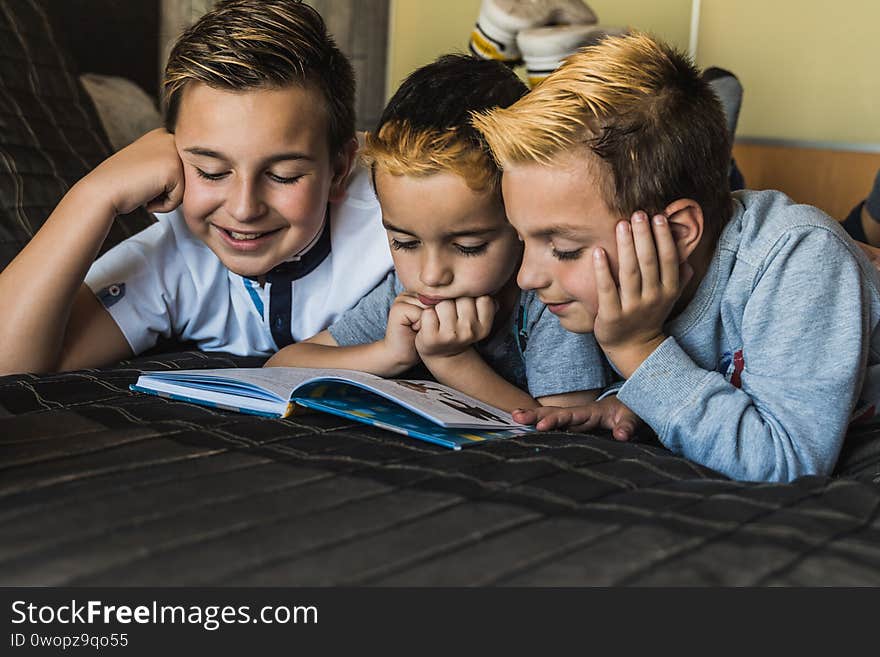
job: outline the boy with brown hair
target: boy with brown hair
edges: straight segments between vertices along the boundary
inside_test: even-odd
[[[536,292],[569,331],[593,333],[606,356],[624,380],[618,398],[645,420],[669,449],[736,479],[786,481],[807,474],[830,474],[853,415],[870,416],[880,393],[880,293],[876,271],[835,220],[776,191],[728,192],[729,141],[722,107],[689,58],[643,33],[608,39],[575,55],[524,98],[508,108],[485,112],[474,119],[503,170],[502,187],[508,218],[526,244],[518,283]],[[543,420],[558,426],[580,421],[580,411],[540,409],[513,414],[520,422]]]
[[[99,366],[146,351],[162,336],[195,342],[200,348],[244,355],[269,355],[290,342],[314,335],[370,290],[391,267],[390,255],[380,222],[380,210],[364,170],[352,174],[357,146],[354,123],[354,77],[351,65],[328,34],[319,13],[299,0],[227,0],[205,15],[180,37],[169,57],[164,79],[167,130],[155,130],[103,162],[69,190],[42,228],[0,276],[0,304],[5,320],[0,327],[0,372],[47,371]],[[91,264],[115,216],[141,205],[159,214],[157,223],[114,248]]]

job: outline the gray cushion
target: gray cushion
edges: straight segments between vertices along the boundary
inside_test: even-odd
[[[147,132],[162,125],[161,114],[150,97],[138,86],[127,78],[91,73],[85,73],[78,78],[94,105],[103,127],[114,151],[118,151],[131,143]]]

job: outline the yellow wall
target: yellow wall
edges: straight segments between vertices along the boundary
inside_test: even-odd
[[[389,67],[387,92],[389,97],[405,76],[418,67],[428,63],[441,54],[457,51],[466,53],[470,33],[479,12],[480,0],[391,0],[390,15]],[[684,49],[688,47],[691,0],[591,0],[588,4],[598,16],[600,24],[613,25],[627,25],[654,32]]]
[[[880,2],[876,0],[842,0],[836,3],[823,0],[702,0],[697,62],[702,66],[718,65],[736,72],[744,86],[744,96],[737,135],[816,141],[833,141],[880,145],[880,41],[877,36],[880,23]]]
[[[702,0],[697,62],[701,66],[717,65],[734,71],[744,83],[745,92],[738,130],[738,137],[761,137],[827,142],[851,142],[880,148],[880,48],[877,36],[880,23],[880,0],[841,0],[835,3],[824,0]],[[388,96],[408,73],[445,52],[467,50],[467,40],[478,13],[480,0],[391,0],[388,85]],[[689,44],[691,0],[592,0],[588,2],[604,25],[629,25],[653,32],[686,50]]]

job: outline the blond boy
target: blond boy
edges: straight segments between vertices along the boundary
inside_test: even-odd
[[[806,474],[831,474],[852,416],[872,416],[880,372],[880,295],[876,271],[836,221],[775,191],[728,193],[730,146],[720,103],[688,58],[647,34],[609,38],[573,56],[526,97],[509,108],[486,112],[475,120],[503,169],[502,187],[507,215],[526,245],[518,284],[536,292],[569,331],[594,334],[606,356],[624,380],[618,398],[649,424],[669,449],[737,479],[787,481]],[[580,411],[537,410],[514,415],[522,421],[542,420],[559,427],[580,420]]]

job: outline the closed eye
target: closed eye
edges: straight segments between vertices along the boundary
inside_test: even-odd
[[[202,178],[211,181],[217,181],[221,180],[229,175],[229,172],[214,173],[210,173],[203,170],[197,167],[195,167],[197,174]]]
[[[395,238],[391,238],[390,245],[393,250],[410,250],[414,249],[418,246],[419,242],[417,240],[405,241],[400,241]]]
[[[570,260],[574,260],[579,259],[585,249],[580,248],[573,250],[563,251],[553,248],[552,253],[555,258],[561,261]]]
[[[468,256],[474,256],[479,255],[487,251],[488,243],[484,243],[479,245],[469,246],[454,244],[457,251],[463,255]]]
[[[267,177],[274,182],[281,184],[291,184],[296,183],[299,179],[303,177],[301,174],[288,177],[280,176],[274,173],[268,172]]]

